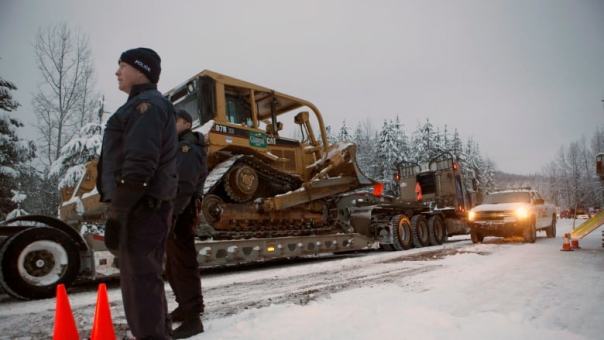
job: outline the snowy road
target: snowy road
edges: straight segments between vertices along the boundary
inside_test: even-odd
[[[604,250],[601,246],[600,232],[596,231],[581,242],[584,249],[570,253],[559,252],[561,240],[540,237],[536,244],[523,244],[513,240],[487,239],[485,244],[473,245],[466,239],[441,246],[398,252],[371,252],[292,262],[285,264],[255,266],[241,270],[215,271],[204,276],[203,284],[206,307],[204,318],[206,332],[197,339],[456,339],[512,338],[551,339],[603,339],[604,332]],[[30,339],[47,338],[52,332],[54,300],[21,302],[0,296],[0,339]],[[80,332],[84,338],[90,331],[96,296],[94,286],[83,286],[69,293]],[[110,285],[109,294],[114,322],[122,334],[125,322],[118,285]],[[559,235],[570,226],[566,220],[559,225]],[[171,308],[175,307],[172,294],[166,285]]]

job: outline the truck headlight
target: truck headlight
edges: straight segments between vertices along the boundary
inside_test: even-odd
[[[521,208],[516,209],[515,214],[519,219],[526,219],[529,215],[529,213],[527,209],[523,207],[519,207]]]
[[[468,214],[468,220],[470,221],[474,221],[476,216],[476,213],[474,211],[470,210]]]

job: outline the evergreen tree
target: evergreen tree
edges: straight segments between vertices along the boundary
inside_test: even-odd
[[[347,128],[346,123],[345,119],[342,123],[342,125],[336,138],[339,142],[343,142],[348,143],[352,141],[352,137],[349,131],[348,130],[348,126]]]
[[[457,129],[455,129],[452,137],[451,142],[450,149],[451,151],[457,159],[461,159],[463,151],[463,147],[462,146],[463,144],[461,138]]]
[[[386,186],[386,190],[393,190],[393,176],[396,165],[403,159],[404,155],[403,150],[401,150],[401,138],[400,129],[397,122],[389,120],[385,120],[381,129],[377,136],[376,147],[374,154],[375,156],[373,162],[375,171],[374,174],[376,180],[383,182]]]
[[[17,90],[17,87],[11,82],[4,79],[0,77],[0,110],[4,111],[9,112],[13,111],[21,105],[17,101],[13,99],[12,94],[9,92],[12,90]]]
[[[357,163],[362,172],[367,176],[371,178],[374,177],[372,163],[371,165],[372,159],[373,149],[372,140],[370,134],[370,130],[366,125],[365,127],[360,123],[358,123],[353,135],[352,142],[356,144],[357,148]]]
[[[334,134],[332,130],[333,130],[330,124],[325,127],[327,135],[327,142],[331,145],[337,143],[337,138]]]
[[[14,195],[13,192],[18,190],[17,184],[20,173],[24,164],[35,156],[35,148],[32,142],[27,142],[20,140],[16,133],[16,129],[24,125],[16,119],[10,117],[8,113],[0,112],[0,219],[4,219],[6,214],[13,210],[18,205],[12,199]],[[17,88],[13,84],[4,80],[0,79],[0,108],[5,111],[12,111],[20,105],[13,99],[11,93],[7,90],[14,90]]]
[[[434,127],[432,123],[427,118],[424,123],[417,128],[413,135],[414,153],[412,157],[416,159],[418,163],[425,162],[429,160],[436,155],[437,149],[435,143],[435,136],[436,132]]]

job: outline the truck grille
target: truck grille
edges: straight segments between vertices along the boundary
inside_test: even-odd
[[[476,215],[475,220],[504,220],[505,217],[513,215],[511,213],[503,211],[491,211],[485,212],[487,211],[483,212],[477,212]]]

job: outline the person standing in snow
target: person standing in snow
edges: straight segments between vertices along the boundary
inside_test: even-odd
[[[207,175],[207,156],[204,149],[204,136],[200,133],[191,130],[193,120],[190,114],[184,110],[178,110],[176,114],[176,127],[179,143],[179,148],[177,156],[177,166],[179,178],[177,196],[174,202],[174,211],[175,223],[167,244],[167,255],[166,272],[169,283],[175,295],[178,307],[170,313],[170,320],[183,323],[172,332],[175,339],[186,338],[204,331],[200,315],[204,312],[204,307],[199,270],[194,242],[194,229],[196,225],[203,184]]]
[[[124,309],[129,328],[136,339],[170,339],[171,326],[167,314],[167,306],[162,276],[162,266],[166,241],[172,218],[173,202],[177,188],[176,156],[178,148],[174,106],[156,90],[161,68],[159,55],[149,48],[137,48],[123,52],[118,62],[119,66],[116,73],[119,89],[129,95],[127,101],[108,120],[103,138],[101,157],[98,163],[97,187],[102,201],[109,203],[105,232],[105,243],[108,249],[117,254],[119,259],[120,279]]]

